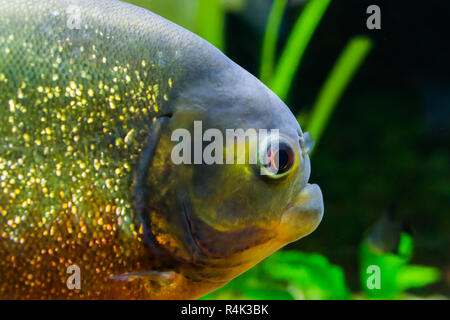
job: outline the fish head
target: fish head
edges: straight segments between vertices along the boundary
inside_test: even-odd
[[[148,181],[155,195],[149,206],[152,226],[151,231],[158,246],[163,247],[174,259],[192,267],[183,270],[190,270],[192,277],[207,274],[208,278],[230,279],[241,273],[280,248],[309,234],[316,229],[322,218],[324,207],[320,187],[308,183],[311,169],[308,153],[312,145],[312,139],[308,133],[303,133],[296,119],[287,106],[269,89],[257,79],[236,66],[210,77],[207,81],[192,84],[178,97],[177,107],[162,134]],[[244,134],[244,139],[237,138],[237,131]]]

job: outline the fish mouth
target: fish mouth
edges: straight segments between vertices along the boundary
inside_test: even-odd
[[[295,199],[288,204],[283,214],[282,214],[280,226],[282,230],[283,237],[286,242],[293,242],[312,233],[319,225],[323,217],[324,211],[323,196],[320,187],[317,185],[308,183],[295,198]]]

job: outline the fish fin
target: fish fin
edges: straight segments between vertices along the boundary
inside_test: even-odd
[[[198,281],[187,278],[185,275],[174,271],[159,271],[151,270],[149,271],[135,272],[109,276],[108,279],[120,282],[142,282],[147,292],[144,299],[162,300],[196,299],[212,291],[217,289],[226,284],[226,282],[211,282],[207,280],[202,281]],[[138,283],[137,288],[141,287]]]
[[[134,272],[109,276],[108,279],[116,283],[121,288],[129,288],[127,290],[133,291],[138,296],[142,297],[142,299],[150,299],[155,300],[165,299],[186,298],[183,294],[186,290],[184,289],[186,286],[186,279],[179,273],[171,271],[162,271],[148,270],[150,271]],[[125,289],[121,289],[119,292],[123,291]]]
[[[128,273],[117,275],[109,276],[108,278],[113,280],[122,281],[131,281],[135,280],[144,279],[150,281],[154,281],[160,284],[170,283],[175,279],[176,273],[172,271],[159,271],[149,270],[151,271],[136,272]]]

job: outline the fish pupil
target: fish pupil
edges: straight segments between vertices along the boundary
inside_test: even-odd
[[[282,174],[286,172],[292,167],[293,161],[294,156],[293,151],[289,146],[285,145],[281,145],[279,149],[277,150],[273,159],[274,162],[273,165],[277,170],[277,174]]]

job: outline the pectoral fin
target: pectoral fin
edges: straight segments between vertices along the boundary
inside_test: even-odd
[[[174,281],[176,274],[175,272],[169,271],[164,272],[156,271],[151,270],[151,271],[138,272],[128,273],[117,275],[107,277],[113,280],[124,281],[131,281],[135,280],[144,279],[148,281],[153,281],[161,285],[166,285]]]
[[[107,277],[112,281],[123,282],[135,287],[129,290],[137,293],[133,298],[148,299],[153,299],[157,300],[164,299],[196,299],[224,285],[226,283],[214,283],[206,281],[194,281],[185,277],[179,273],[171,271],[152,271],[134,272]],[[140,288],[145,288],[145,292],[138,293]],[[119,291],[119,295],[113,295],[116,299],[123,291]],[[123,287],[121,284],[119,288]]]
[[[169,271],[157,271],[151,270],[149,271],[135,272],[109,276],[108,279],[116,283],[110,286],[113,287],[120,288],[114,291],[113,297],[116,298],[130,298],[123,292],[133,292],[133,298],[140,299],[150,299],[154,300],[167,299],[187,298],[182,294],[186,291],[183,289],[184,277],[175,272]]]

